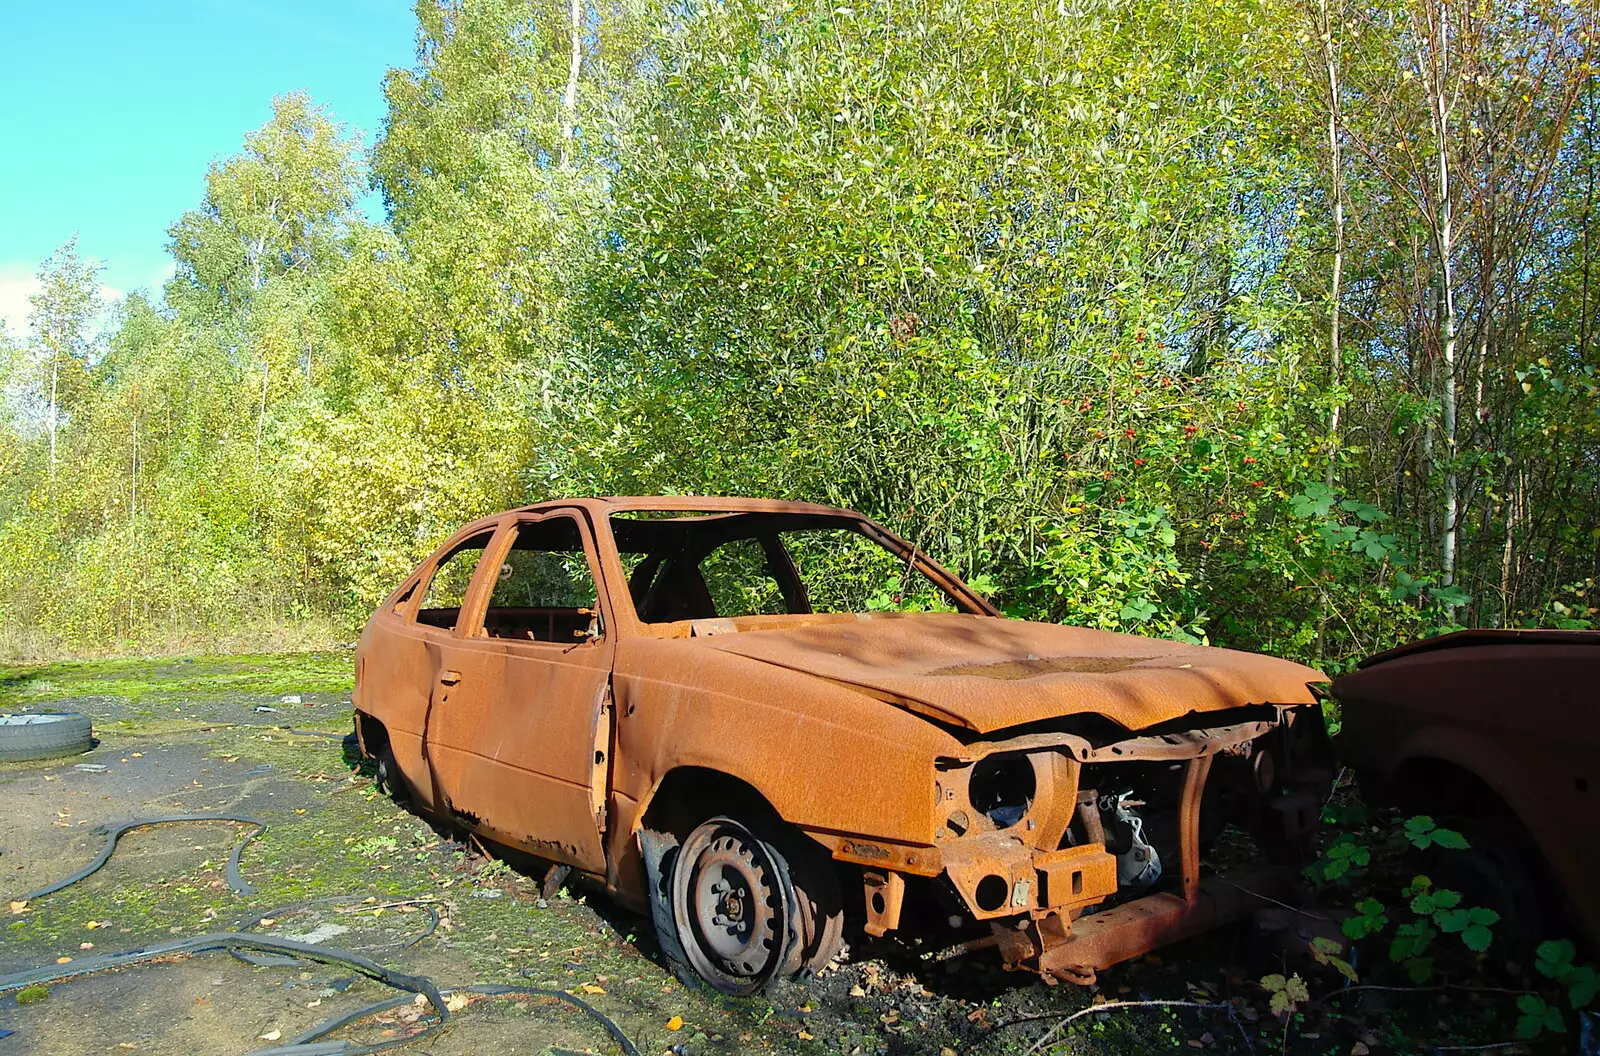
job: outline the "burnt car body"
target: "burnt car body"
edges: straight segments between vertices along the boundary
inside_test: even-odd
[[[847,922],[874,937],[932,919],[947,941],[997,945],[1007,965],[1082,983],[1098,970],[1241,914],[1293,873],[1265,862],[1294,858],[1315,822],[1332,773],[1320,708],[1308,687],[1317,671],[1261,655],[1009,618],[902,539],[857,513],[820,506],[749,499],[615,498],[555,502],[506,512],[463,527],[397,588],[371,618],[357,646],[356,727],[363,751],[426,812],[580,873],[629,907],[651,915],[668,956],[723,991],[741,993],[824,966],[838,951]],[[1230,821],[1259,840],[1260,858],[1245,877],[1201,879],[1201,846]]]
[[[1471,853],[1446,857],[1441,864],[1455,875],[1434,880],[1443,886],[1472,888],[1468,895],[1509,918],[1508,933],[1536,941],[1575,923],[1600,947],[1600,885],[1594,881],[1595,847],[1600,844],[1600,805],[1593,790],[1600,781],[1600,632],[1549,630],[1462,630],[1372,656],[1331,685],[1343,713],[1336,746],[1342,759],[1357,770],[1368,800],[1427,815],[1467,834]]]

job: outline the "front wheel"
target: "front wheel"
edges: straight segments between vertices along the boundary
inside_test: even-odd
[[[684,961],[694,974],[720,992],[738,995],[755,994],[775,979],[810,972],[828,962],[838,952],[842,923],[838,886],[829,861],[797,833],[760,834],[730,817],[713,817],[692,831],[677,850],[668,887],[672,921]]]

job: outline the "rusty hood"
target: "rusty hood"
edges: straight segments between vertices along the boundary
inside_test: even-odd
[[[1314,700],[1306,684],[1327,677],[1312,668],[1263,655],[1103,631],[982,616],[952,614],[876,615],[791,627],[771,627],[697,637],[695,644],[824,678],[954,726],[984,734],[1059,716],[1094,713],[1133,731],[1188,715],[1253,704],[1306,705]]]

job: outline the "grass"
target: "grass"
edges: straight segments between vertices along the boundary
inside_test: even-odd
[[[84,698],[110,697],[136,704],[173,704],[201,697],[262,696],[298,693],[349,693],[353,682],[353,654],[343,650],[276,654],[247,654],[149,659],[73,660],[31,664],[0,664],[0,708],[34,708]]]

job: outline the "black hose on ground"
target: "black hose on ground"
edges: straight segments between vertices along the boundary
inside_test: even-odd
[[[458,992],[498,996],[533,995],[557,999],[577,1008],[602,1026],[617,1044],[625,1056],[639,1056],[638,1050],[617,1024],[587,1002],[566,991],[525,986],[513,986],[494,984],[479,984],[460,988]]]
[[[625,1056],[640,1056],[637,1048],[615,1022],[583,999],[561,990],[501,984],[476,984],[441,992],[429,978],[397,972],[356,953],[320,945],[238,932],[220,932],[170,940],[123,952],[80,959],[65,965],[45,966],[0,977],[0,993],[172,956],[218,949],[247,949],[292,954],[308,960],[347,965],[378,981],[412,995],[421,994],[434,1009],[438,1020],[416,1034],[366,1045],[353,1045],[344,1041],[323,1041],[326,1035],[375,1014],[414,1001],[410,996],[397,996],[347,1012],[322,1022],[280,1046],[254,1051],[247,1056],[358,1056],[408,1044],[442,1029],[450,1018],[445,997],[458,992],[493,996],[536,996],[559,1000],[583,1012],[604,1028]]]
[[[338,1054],[342,1056],[355,1056],[414,1041],[442,1027],[440,1022],[417,1034],[368,1046],[339,1047],[349,1043],[320,1041],[328,1034],[373,1015],[407,1003],[412,999],[404,997],[392,997],[342,1014],[320,1023],[280,1046],[250,1052],[245,1056],[313,1056],[317,1054]],[[560,1000],[580,1010],[604,1028],[625,1056],[640,1056],[639,1051],[616,1023],[589,1003],[565,991],[525,986],[493,984],[476,984],[442,991],[446,998],[458,993],[492,996],[537,996]]]
[[[108,828],[98,827],[95,831],[106,831],[107,841],[99,854],[89,865],[58,882],[20,896],[22,901],[29,901],[63,889],[88,877],[105,865],[112,855],[121,835],[133,829],[169,823],[223,821],[254,825],[257,829],[246,835],[234,848],[227,863],[226,876],[228,885],[237,893],[243,895],[255,894],[256,888],[244,881],[240,873],[240,857],[245,845],[268,829],[266,823],[254,817],[222,813],[198,813],[133,819],[115,824]]]
[[[65,965],[44,966],[0,977],[0,994],[174,955],[225,949],[242,958],[242,951],[253,950],[273,954],[291,954],[307,960],[347,965],[387,986],[424,997],[437,1013],[437,1021],[416,1034],[356,1047],[345,1041],[321,1041],[326,1035],[369,1016],[412,1001],[411,997],[394,997],[327,1020],[280,1046],[253,1052],[248,1056],[359,1056],[405,1045],[444,1028],[450,1016],[440,991],[429,978],[397,972],[355,952],[309,943],[235,931],[173,939],[126,951],[75,960]],[[238,867],[244,846],[267,829],[267,824],[254,817],[217,812],[132,819],[106,828],[107,841],[93,862],[62,880],[21,896],[24,902],[59,891],[92,875],[111,858],[120,835],[135,828],[181,822],[229,821],[257,826],[232,849],[226,872],[229,886],[240,895],[254,894],[255,888],[243,881]],[[563,991],[525,986],[475,984],[445,993],[471,993],[493,996],[531,995],[561,1000],[585,1013],[604,1028],[626,1056],[639,1056],[638,1050],[614,1021],[580,998]],[[367,896],[339,895],[288,904],[252,918],[243,927],[316,905],[364,901]],[[434,932],[440,919],[436,908],[420,902],[430,919],[423,929],[406,940],[377,948],[382,950],[407,949]],[[290,963],[294,961],[272,962],[250,958],[250,963]]]
[[[67,964],[40,967],[0,977],[0,993],[122,967],[173,955],[220,949],[240,948],[293,954],[313,961],[347,965],[364,975],[397,989],[424,996],[437,1012],[441,1025],[448,1020],[449,1013],[436,986],[426,976],[413,976],[390,969],[360,954],[315,944],[237,932],[217,932],[165,941],[127,951],[74,960]]]

